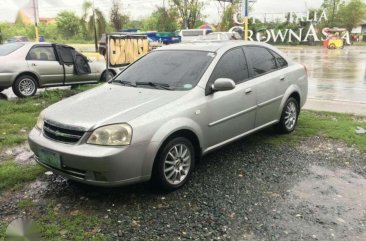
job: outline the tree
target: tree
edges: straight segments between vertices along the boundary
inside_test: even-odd
[[[144,22],[143,26],[145,30],[155,30],[161,32],[172,32],[176,31],[178,27],[177,24],[177,20],[179,16],[176,10],[172,8],[167,9],[163,7],[157,7],[157,8],[148,18],[144,20]]]
[[[345,4],[343,0],[323,0],[323,2],[321,6],[326,12],[328,17],[328,21],[326,23],[327,26],[330,27],[334,27],[338,25],[339,25],[340,20],[338,12],[339,7]]]
[[[105,33],[107,22],[102,12],[97,8],[93,8],[93,4],[90,0],[85,0],[83,4],[83,14],[81,20],[84,29],[88,31],[91,36],[94,32],[94,22],[96,28],[97,36],[100,38],[101,34]]]
[[[176,8],[178,12],[178,13],[182,20],[181,24],[183,28],[193,28],[195,27],[197,22],[202,18],[202,15],[203,3],[198,0],[183,0],[185,1],[179,0],[171,0],[172,7]]]
[[[119,0],[113,0],[110,15],[110,22],[113,28],[117,31],[121,29],[127,24],[129,20],[129,16],[122,13],[121,1]]]
[[[79,33],[80,27],[80,20],[73,11],[63,11],[58,14],[56,18],[57,28],[60,32],[63,35],[69,38],[73,37]]]
[[[221,31],[227,31],[232,27],[236,25],[234,22],[233,17],[233,16],[238,10],[238,1],[233,1],[224,11],[223,16],[222,14],[221,21],[219,27]]]
[[[366,4],[360,0],[351,0],[348,4],[344,5],[341,5],[338,11],[338,15],[340,20],[341,26],[346,28],[349,32],[351,32],[353,28],[357,27],[360,24],[366,19]]]

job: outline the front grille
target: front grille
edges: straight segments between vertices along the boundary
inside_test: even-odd
[[[70,128],[57,126],[57,125],[45,121],[44,124],[43,129],[44,135],[50,139],[60,142],[67,143],[75,143],[79,141],[84,134],[86,132],[79,130],[75,130]]]

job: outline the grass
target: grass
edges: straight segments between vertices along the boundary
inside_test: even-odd
[[[293,133],[286,135],[279,135],[266,131],[261,132],[253,136],[253,138],[258,139],[270,144],[295,143],[306,137],[317,136],[322,136],[328,138],[340,140],[345,142],[350,145],[355,145],[360,151],[366,152],[366,134],[356,134],[356,128],[359,127],[366,129],[366,117],[362,117],[348,114],[327,112],[306,111],[302,111],[299,118],[299,122],[297,128]]]
[[[24,183],[34,180],[44,171],[44,169],[38,165],[23,165],[17,164],[12,161],[6,161],[0,164],[0,192],[8,189],[12,189],[14,190],[18,189],[24,185]]]
[[[102,216],[98,215],[91,211],[80,210],[66,211],[66,213],[62,213],[57,211],[55,203],[51,201],[47,208],[46,214],[41,216],[37,221],[38,224],[41,229],[42,240],[51,240],[53,241],[70,240],[80,241],[87,240],[103,241],[107,239],[103,234],[98,232],[101,228],[107,221]]]

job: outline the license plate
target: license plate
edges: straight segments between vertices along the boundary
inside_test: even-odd
[[[59,154],[49,151],[40,149],[42,150],[39,151],[39,160],[43,163],[52,167],[54,167],[60,169],[61,169],[61,158]]]

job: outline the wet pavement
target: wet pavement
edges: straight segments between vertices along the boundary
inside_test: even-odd
[[[39,220],[41,215],[47,213],[47,206],[51,202],[57,205],[53,208],[61,215],[65,215],[72,220],[76,213],[87,213],[98,216],[102,222],[98,225],[98,233],[104,234],[107,240],[292,240],[366,240],[366,154],[360,152],[355,148],[338,141],[316,137],[310,137],[297,144],[285,143],[278,145],[265,144],[260,140],[247,138],[208,155],[198,164],[191,180],[181,189],[171,193],[161,193],[144,184],[118,188],[98,188],[69,182],[56,175],[44,175],[16,194],[6,193],[0,197],[0,219],[9,222],[18,217],[31,217],[35,220]],[[26,209],[18,209],[18,202],[26,197],[32,199],[33,205]],[[63,240],[72,240],[72,233],[62,232],[59,237]]]
[[[307,107],[309,109],[324,110],[340,112],[348,112],[366,115],[366,47],[356,47],[350,46],[343,49],[331,50],[320,47],[305,47],[281,48],[286,54],[297,62],[304,64],[308,68],[309,82],[309,93]]]

